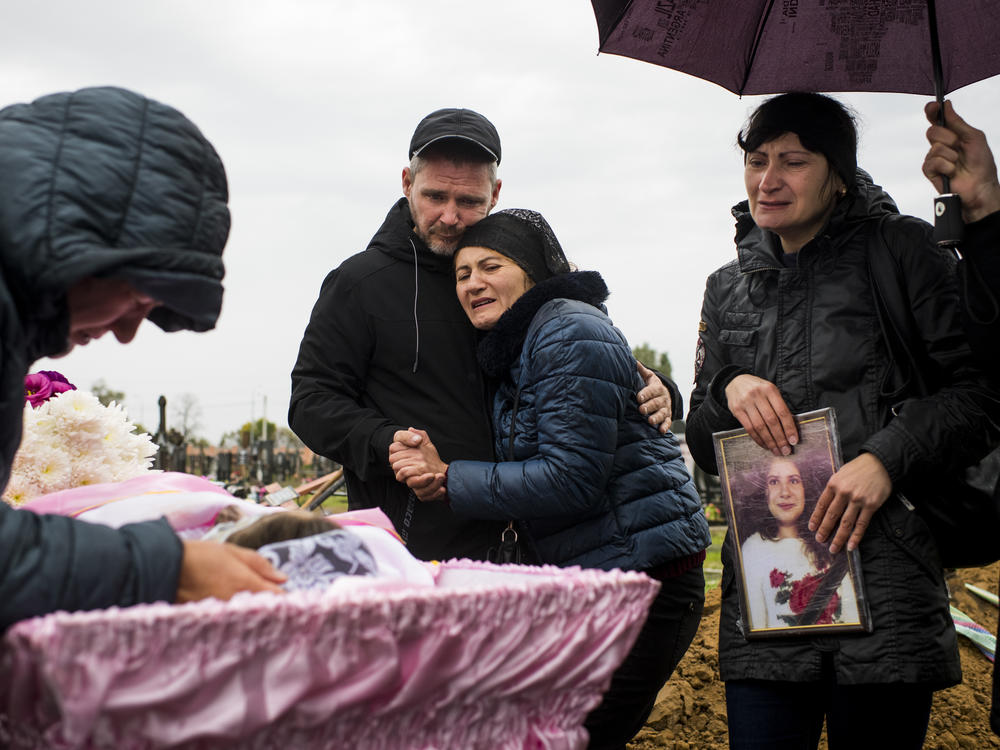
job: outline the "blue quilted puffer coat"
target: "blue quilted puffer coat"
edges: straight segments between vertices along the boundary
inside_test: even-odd
[[[662,435],[639,413],[636,394],[642,386],[633,355],[622,334],[599,307],[608,296],[607,287],[597,272],[571,272],[546,279],[521,296],[479,344],[479,362],[487,373],[501,379],[493,410],[496,452],[503,462],[453,461],[448,468],[448,497],[454,512],[472,517],[516,521],[520,533],[526,535],[543,563],[609,569],[646,570],[702,551],[711,540],[698,495],[683,462],[678,442],[672,434]]]

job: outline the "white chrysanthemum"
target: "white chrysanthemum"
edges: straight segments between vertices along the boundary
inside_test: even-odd
[[[3,494],[3,500],[8,504],[16,507],[26,502],[39,494],[37,485],[29,480],[28,476],[12,476]]]
[[[37,496],[78,486],[131,479],[149,471],[157,448],[148,434],[135,434],[123,408],[114,402],[106,408],[91,394],[77,389],[58,394],[36,408],[26,404],[22,441],[13,463],[10,481],[2,499],[11,504],[20,504]]]
[[[111,470],[108,463],[100,456],[83,456],[73,464],[71,475],[72,486],[76,487],[102,483],[112,481]]]
[[[71,463],[70,456],[64,451],[55,446],[45,444],[37,446],[31,458],[33,471],[40,485],[65,486],[69,478],[71,470]]]

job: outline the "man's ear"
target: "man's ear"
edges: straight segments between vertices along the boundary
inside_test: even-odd
[[[491,210],[497,204],[499,197],[500,190],[502,185],[502,181],[498,178],[495,186],[493,190],[490,207]]]
[[[412,187],[412,181],[409,166],[403,168],[402,173],[402,189],[405,197],[410,198],[410,191]]]

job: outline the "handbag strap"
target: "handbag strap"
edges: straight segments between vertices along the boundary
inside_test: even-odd
[[[926,396],[935,391],[926,377],[926,372],[938,372],[938,366],[930,358],[917,331],[917,326],[903,286],[902,271],[884,236],[884,225],[891,215],[884,215],[879,221],[878,233],[881,247],[869,250],[867,256],[871,286],[880,325],[892,358],[897,365],[905,366],[908,371],[907,378],[896,392],[879,394],[892,399],[909,395]],[[981,461],[969,467],[966,473],[966,480],[985,493],[1000,493],[1000,447],[997,447]],[[913,390],[908,389],[912,382]]]
[[[517,547],[518,537],[517,531],[514,524],[514,519],[510,519],[507,526],[501,533],[501,546],[505,545],[509,545],[510,554],[516,556],[518,562],[520,562],[520,553]],[[507,455],[507,461],[513,461],[514,443],[514,430],[520,399],[521,390],[519,385],[514,398],[512,409]],[[512,538],[508,535],[512,533]]]
[[[927,396],[934,391],[927,378],[927,373],[936,369],[928,356],[917,326],[904,285],[904,279],[899,262],[885,238],[885,227],[893,213],[880,217],[876,231],[879,242],[877,247],[868,246],[867,259],[869,278],[878,319],[892,361],[903,374],[902,383],[893,390],[886,390],[884,381],[880,395],[891,401],[909,395]],[[890,379],[894,368],[890,368],[885,379]]]

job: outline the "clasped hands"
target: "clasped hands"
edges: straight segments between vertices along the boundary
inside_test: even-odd
[[[389,461],[396,480],[407,485],[421,501],[441,500],[447,496],[445,476],[449,464],[442,461],[437,450],[426,431],[411,427],[407,429],[395,431],[389,450]],[[661,434],[665,434],[670,428],[672,416],[672,406],[670,393],[654,371],[637,362],[637,370],[646,385],[636,395],[640,411]]]
[[[868,453],[863,453],[843,466],[829,479],[808,522],[809,531],[815,532],[817,541],[825,543],[836,529],[829,547],[832,554],[846,546],[849,551],[857,548],[875,512],[890,497],[892,485],[888,472],[877,457]],[[798,441],[798,431],[793,417],[776,386],[772,382],[745,373],[733,379],[725,389],[728,408],[757,444],[778,456],[789,456]]]
[[[437,450],[426,431],[412,427],[407,430],[399,430],[394,433],[393,443],[389,446],[389,461],[397,481],[406,484],[421,501],[441,500],[446,497],[445,479],[448,465],[441,460]]]

